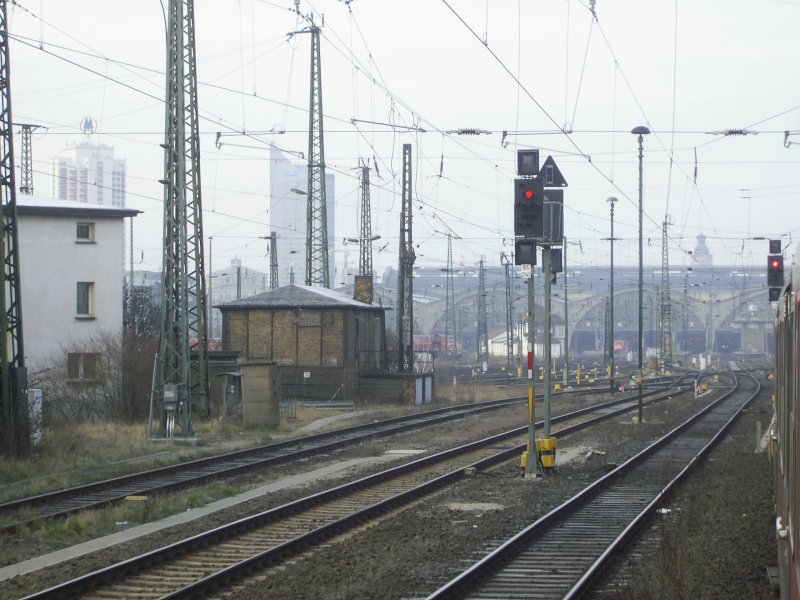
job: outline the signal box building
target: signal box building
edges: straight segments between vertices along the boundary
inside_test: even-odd
[[[249,297],[217,305],[222,314],[222,350],[238,352],[240,365],[259,363],[277,366],[277,384],[281,398],[300,398],[320,400],[352,400],[359,389],[360,376],[384,372],[386,368],[385,309],[353,299],[326,288],[295,285],[288,285]]]

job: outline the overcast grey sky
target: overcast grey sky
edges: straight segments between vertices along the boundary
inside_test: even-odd
[[[637,146],[630,129],[642,123],[655,132],[645,142],[645,263],[660,264],[661,221],[671,214],[671,264],[683,266],[699,232],[705,232],[716,264],[762,264],[767,242],[747,242],[748,237],[783,237],[785,244],[800,237],[800,26],[800,0],[597,0],[594,19],[589,1],[567,0],[371,0],[301,0],[300,9],[322,23],[322,58],[327,168],[336,173],[336,262],[358,263],[357,247],[340,245],[343,237],[357,235],[357,166],[359,157],[378,161],[372,173],[373,233],[383,236],[374,260],[377,271],[396,265],[402,143],[414,145],[414,231],[419,267],[438,268],[446,263],[445,231],[454,232],[454,262],[499,264],[500,252],[511,252],[514,165],[517,148],[537,147],[554,157],[570,185],[565,192],[567,237],[581,246],[569,247],[572,265],[608,265],[609,196],[617,196],[615,261],[637,263]],[[13,120],[44,125],[33,137],[36,194],[51,193],[50,158],[68,143],[81,142],[80,119],[91,115],[99,126],[91,140],[114,146],[118,158],[128,159],[128,206],[145,211],[135,222],[134,245],[138,268],[160,268],[163,156],[164,20],[160,0],[113,2],[101,0],[20,0],[10,7]],[[195,2],[205,235],[214,237],[214,269],[221,268],[237,255],[249,267],[266,271],[265,236],[269,234],[267,144],[273,142],[287,151],[306,152],[310,37],[286,34],[304,27],[290,0],[199,0]],[[759,135],[727,136],[709,134],[731,128],[751,130]],[[474,127],[491,133],[467,137],[450,131]]]

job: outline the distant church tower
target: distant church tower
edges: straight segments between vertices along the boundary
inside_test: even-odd
[[[697,244],[693,252],[693,258],[698,266],[711,267],[713,264],[712,256],[705,242],[706,236],[701,232],[697,237]]]

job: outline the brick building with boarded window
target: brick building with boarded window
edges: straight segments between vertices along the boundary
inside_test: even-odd
[[[294,285],[289,285],[246,298],[217,305],[222,314],[222,350],[239,353],[239,362],[268,361],[277,365],[279,394],[284,398],[290,397],[321,400],[352,400],[359,388],[359,376],[384,372],[386,367],[385,309],[353,299],[326,288]]]

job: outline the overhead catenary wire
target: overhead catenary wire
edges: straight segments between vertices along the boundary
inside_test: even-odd
[[[432,170],[441,171],[442,156],[445,156],[446,167],[444,171],[446,175],[450,170],[448,166],[452,165],[450,155],[455,147],[446,142],[448,138],[442,135],[442,151],[436,153],[435,162],[431,161],[427,163],[423,162],[420,163],[422,170],[418,169],[418,174],[421,176],[426,169],[425,165],[428,164],[433,166]],[[364,139],[368,140],[372,137],[383,135],[379,128],[372,128],[368,130],[362,127],[354,128],[350,131],[354,132],[357,140]],[[509,165],[513,164],[510,159],[508,160],[502,159],[501,170],[494,169],[495,174],[502,173],[504,175],[510,170]],[[364,61],[363,65],[375,65],[366,69],[368,70],[363,72],[364,76],[369,72],[377,74],[378,70],[376,65],[372,62],[370,54],[370,61]],[[351,35],[352,40],[354,36],[357,38],[360,33],[358,26],[358,20],[354,18],[352,22],[355,24],[354,31]],[[347,44],[340,44],[340,46],[346,48],[351,55],[355,55],[355,50],[352,43]],[[468,145],[473,151],[477,148],[481,148],[482,146],[476,145],[476,140],[470,139]],[[398,123],[404,120],[404,116],[401,116],[400,113],[404,113],[404,108],[397,111],[396,116],[398,116],[396,122]],[[456,178],[456,180],[445,180],[448,186],[452,184],[455,185],[459,185],[463,182],[459,182]],[[264,4],[268,4],[282,10],[286,10],[286,7],[280,7],[275,3],[261,2]],[[328,31],[329,41],[335,38],[333,29]],[[486,27],[487,34],[483,35],[484,43],[488,43],[488,21]],[[304,110],[300,107],[286,107],[283,109],[287,112],[296,108],[299,110]],[[372,93],[381,88],[370,85],[369,87]],[[381,164],[381,172],[383,173],[389,169],[386,169],[386,164]],[[425,187],[430,187],[429,179],[427,184],[420,188],[420,193],[422,193]],[[431,188],[438,192],[443,189],[443,186],[440,186]],[[471,218],[467,215],[467,222],[473,221],[476,219]],[[348,10],[352,12],[350,4],[346,4]],[[412,122],[411,119],[405,118],[406,123]],[[416,137],[421,138],[423,134],[417,133]],[[391,135],[396,135],[396,131],[388,133]],[[475,157],[475,160],[484,160],[483,158]],[[325,133],[331,133],[334,131],[329,129]],[[614,155],[617,153],[612,153],[612,160],[615,160]],[[612,181],[614,177],[613,168],[611,177]],[[604,164],[598,161],[598,166],[602,166]],[[497,159],[493,157],[492,162],[497,162]],[[224,89],[224,86],[218,86],[218,89]],[[447,128],[452,127],[453,124],[449,123]],[[104,128],[104,133],[106,133],[110,130]],[[262,143],[265,141],[260,139],[257,143]],[[518,97],[521,92],[517,87]],[[372,149],[376,148],[374,142],[371,148]],[[381,156],[381,153],[375,152],[379,157]],[[676,157],[675,161],[676,165],[679,161]],[[436,201],[433,201],[433,205],[436,206]],[[243,90],[236,91],[241,94]],[[355,6],[359,6],[359,4],[355,2]],[[346,128],[340,130],[346,132]],[[433,127],[430,131],[436,131]],[[457,189],[464,189],[466,188],[460,187]],[[497,206],[502,206],[499,202]],[[562,134],[559,130],[558,135]],[[432,155],[429,151],[428,156]],[[353,67],[353,71],[355,72],[355,67]],[[420,120],[419,122],[424,122],[424,120]],[[400,107],[400,103],[396,106]],[[673,147],[672,151],[676,151]],[[360,150],[357,154],[361,154]],[[361,74],[361,69],[358,70]],[[343,163],[345,161],[338,161]],[[580,133],[578,130],[576,133]],[[227,154],[225,159],[227,160]],[[460,157],[458,160],[462,160]],[[673,125],[673,130],[675,129]]]
[[[577,152],[584,157],[589,166],[593,169],[604,179],[623,197],[634,206],[634,200],[592,161],[590,159],[590,154],[586,153],[572,137],[570,132],[560,127],[546,108],[540,103],[520,80],[520,79],[513,74],[508,67],[496,53],[487,45],[485,45],[486,49],[505,72],[513,79],[515,83],[525,96],[535,104],[546,118],[557,128],[561,130],[563,135]],[[441,0],[443,4],[447,7],[469,32],[472,36],[479,39],[476,33],[447,0]],[[645,212],[649,221],[656,225],[658,224],[650,215]]]

